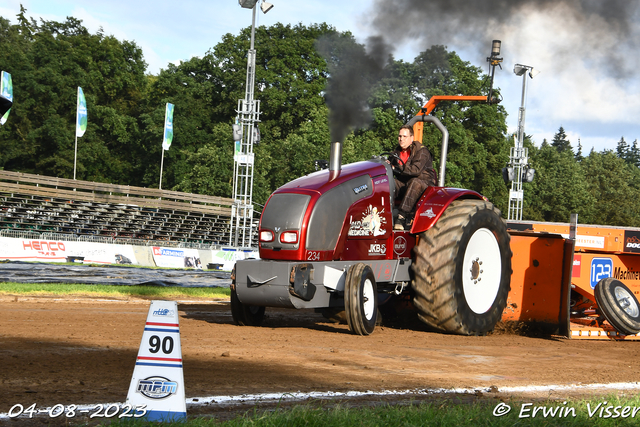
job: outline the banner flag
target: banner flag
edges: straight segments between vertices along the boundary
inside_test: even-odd
[[[170,103],[167,103],[166,106],[165,121],[163,143],[163,150],[169,150],[173,137],[173,119],[174,105]]]
[[[11,103],[13,102],[13,92],[11,75],[3,70],[1,73],[0,91],[0,95]],[[8,118],[10,111],[10,107],[6,112],[0,119],[0,125],[4,125]]]
[[[87,125],[87,110],[85,97],[82,88],[78,87],[77,109],[76,132],[76,137],[82,137],[86,131]]]

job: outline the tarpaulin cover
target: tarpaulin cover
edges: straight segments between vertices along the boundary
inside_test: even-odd
[[[132,267],[96,265],[67,265],[13,261],[0,261],[0,282],[35,283],[61,283],[84,284],[119,285],[145,285],[191,287],[229,287],[231,282],[230,272],[190,269],[156,269]]]

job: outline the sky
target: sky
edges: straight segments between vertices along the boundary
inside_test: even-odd
[[[527,80],[525,131],[539,147],[544,138],[550,141],[562,125],[575,151],[579,140],[585,155],[591,150],[615,149],[621,137],[630,143],[640,138],[640,84],[640,47],[635,44],[640,38],[640,0],[512,0],[505,2],[498,0],[290,0],[268,0],[275,5],[267,14],[257,11],[255,25],[328,23],[340,31],[352,31],[358,42],[365,43],[370,36],[383,36],[392,47],[394,58],[411,62],[417,54],[433,44],[442,44],[459,54],[462,59],[488,72],[486,58],[490,52],[492,38],[502,40],[502,70],[496,70],[495,85],[501,89],[509,132],[517,131],[519,109],[522,101],[523,80]],[[0,0],[0,15],[16,24],[21,4],[27,9],[27,16],[43,20],[64,21],[68,15],[80,19],[92,34],[102,28],[105,34],[124,40],[134,41],[143,51],[149,74],[156,74],[168,64],[203,55],[218,43],[226,33],[238,34],[241,29],[251,25],[252,11],[239,6],[237,0],[183,0],[179,2],[164,0],[111,0],[107,2],[94,0]],[[515,76],[514,64],[528,65],[541,72],[532,78]]]

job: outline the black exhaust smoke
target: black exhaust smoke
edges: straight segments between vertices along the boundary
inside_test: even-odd
[[[439,0],[374,0],[374,5],[364,19],[372,28],[373,33],[383,35],[388,42],[400,46],[414,42],[423,50],[433,45],[451,45],[477,52],[476,63],[485,63],[486,51],[492,39],[501,39],[503,43],[503,56],[511,58],[515,46],[523,55],[533,51],[549,60],[544,64],[535,64],[545,71],[574,73],[571,64],[584,62],[587,68],[599,67],[610,76],[619,79],[635,76],[640,60],[638,54],[638,32],[636,23],[640,17],[640,2],[633,0]],[[523,31],[531,21],[539,28],[537,34]],[[514,61],[528,61],[526,57]]]
[[[372,37],[367,40],[367,49],[358,43],[350,36],[334,34],[323,37],[317,41],[316,48],[328,63],[329,76],[325,93],[326,102],[329,109],[329,123],[332,143],[329,170],[338,172],[341,168],[341,145],[347,135],[351,130],[367,126],[371,120],[371,113],[368,107],[368,100],[373,86],[382,76],[389,61],[391,49],[381,37]]]
[[[626,79],[635,76],[640,64],[637,46],[640,34],[634,25],[640,17],[640,2],[632,0],[484,0],[374,0],[374,5],[365,19],[377,35],[367,39],[365,48],[348,35],[333,34],[319,39],[316,48],[328,63],[329,75],[325,96],[330,111],[329,121],[332,144],[329,170],[337,171],[341,169],[341,144],[351,130],[364,127],[370,123],[371,117],[367,102],[374,84],[382,78],[393,51],[390,46],[416,42],[425,50],[434,45],[454,45],[477,52],[476,63],[485,63],[487,47],[493,39],[509,40],[502,54],[507,57],[510,46],[519,46],[521,51],[543,50],[550,59],[549,63],[539,67],[559,73],[573,72],[571,63],[585,63],[588,68],[597,67],[616,79]],[[563,36],[556,37],[552,42],[525,34],[520,30],[530,17],[542,17],[546,24],[563,32]]]

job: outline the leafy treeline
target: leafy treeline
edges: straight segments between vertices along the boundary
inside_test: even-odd
[[[525,197],[523,219],[567,222],[571,213],[578,213],[578,220],[582,223],[640,227],[640,157],[636,140],[630,147],[622,136],[615,150],[591,151],[587,156],[583,156],[580,142],[575,154],[562,125],[550,144],[544,139],[539,149],[528,142],[530,160],[536,169],[536,177],[532,183],[524,185]]]
[[[239,99],[244,97],[250,29],[246,28],[237,35],[228,34],[207,53],[176,65],[170,64],[157,75],[147,75],[142,51],[134,42],[120,41],[101,32],[91,35],[78,19],[68,18],[65,22],[33,21],[23,8],[14,25],[0,16],[0,68],[12,74],[15,104],[7,123],[0,130],[0,169],[71,178],[73,173],[76,88],[81,85],[86,96],[89,117],[87,133],[78,142],[78,179],[151,187],[158,187],[165,103],[174,103],[174,141],[164,160],[163,188],[228,197],[232,195],[233,147],[231,127],[234,122]],[[339,58],[340,51],[366,50],[348,32],[340,33],[327,24],[287,26],[279,24],[256,28],[256,99],[261,100],[260,144],[255,147],[254,201],[263,204],[274,189],[297,177],[314,171],[315,159],[328,159],[331,136],[325,96],[331,67]],[[623,225],[640,225],[640,207],[635,207],[640,186],[638,146],[619,146],[619,152],[574,154],[562,128],[551,145],[545,142],[539,149],[527,140],[531,163],[536,169],[535,181],[525,185],[525,219],[567,221],[570,212],[579,212],[581,222]],[[374,85],[367,104],[372,119],[369,128],[353,130],[344,140],[343,163],[363,160],[393,148],[397,140],[397,130],[433,95],[487,95],[489,82],[485,73],[442,46],[431,46],[410,62],[390,58],[383,76]],[[501,105],[442,102],[435,112],[450,132],[446,185],[475,189],[494,201],[507,214],[508,189],[501,177],[501,169],[506,164],[512,139],[506,135],[506,113]],[[436,129],[427,129],[424,140],[439,167],[441,136]],[[318,52],[318,40],[330,37],[341,42],[327,59]],[[366,69],[361,68],[362,78],[371,78]]]

